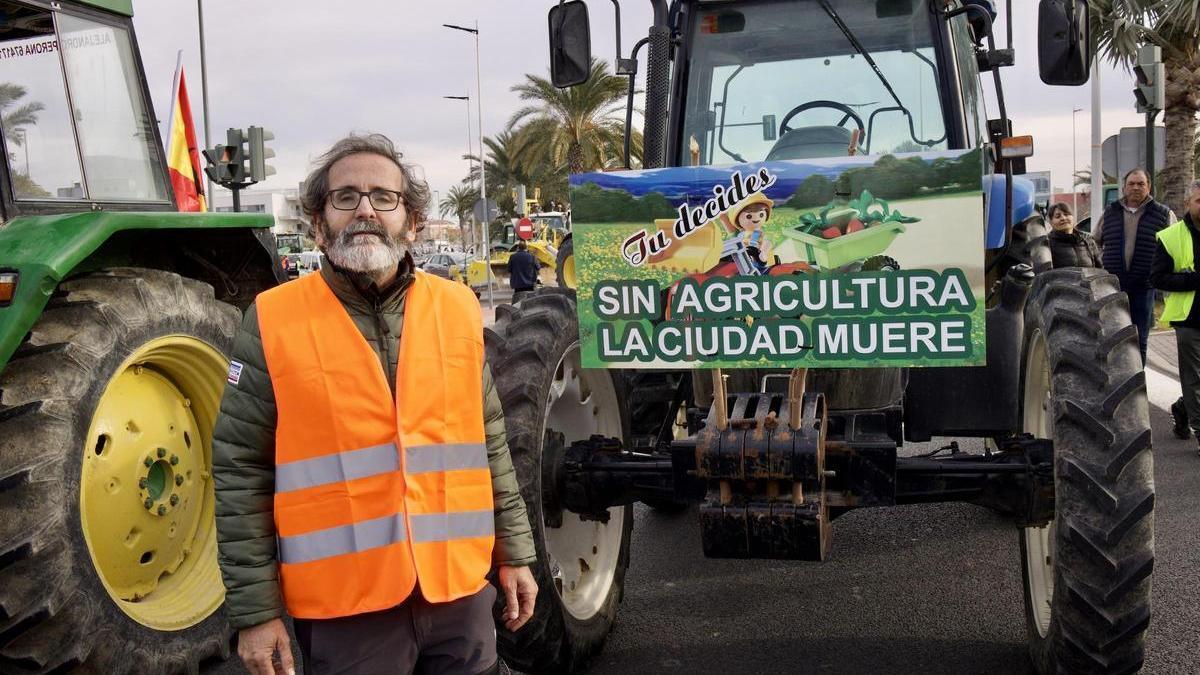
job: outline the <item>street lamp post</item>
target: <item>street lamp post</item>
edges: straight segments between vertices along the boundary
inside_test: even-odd
[[[443,24],[444,27],[473,34],[475,39],[477,87],[477,110],[478,130],[480,141],[480,155],[479,159],[480,179],[480,198],[482,202],[484,215],[482,227],[484,236],[481,244],[484,248],[487,268],[488,298],[490,308],[494,310],[495,306],[490,263],[490,247],[487,241],[488,226],[487,217],[488,213],[487,204],[485,162],[483,149],[482,118],[480,56],[478,23],[476,22],[475,29],[451,24]]]
[[[1080,108],[1074,108],[1072,112],[1072,176],[1071,180],[1072,202],[1072,207],[1076,219],[1079,219],[1078,208],[1077,178],[1076,157],[1076,114],[1083,110]],[[1097,167],[1093,167],[1094,172]]]
[[[469,172],[473,170],[474,166],[473,154],[473,145],[470,121],[470,96],[443,96],[444,99],[461,100],[466,102],[468,141],[468,158]],[[482,148],[482,140],[481,145]]]
[[[199,38],[199,46],[201,73],[202,100],[204,117],[204,142],[206,148],[211,148],[209,102],[206,56],[206,46],[204,30],[203,6],[203,0],[197,0],[197,11]],[[212,179],[206,176],[206,198],[209,210],[216,209],[212,202],[215,198]],[[176,105],[173,100],[172,106]]]
[[[461,100],[467,103],[466,108],[467,120],[468,156],[469,170],[473,170],[474,164],[474,154],[470,120],[470,96],[443,96],[444,99]]]

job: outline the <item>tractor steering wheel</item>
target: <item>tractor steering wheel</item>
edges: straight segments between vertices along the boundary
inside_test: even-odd
[[[836,126],[842,127],[847,120],[852,119],[858,127],[860,145],[865,133],[865,127],[862,119],[853,109],[846,105],[835,101],[825,100],[814,100],[802,104],[795,107],[785,115],[780,125],[779,135],[783,136],[786,132],[791,130],[788,126],[788,122],[798,114],[816,108],[830,108],[845,113]]]

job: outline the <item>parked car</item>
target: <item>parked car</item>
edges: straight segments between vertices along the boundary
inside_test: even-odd
[[[421,268],[425,271],[450,280],[466,283],[466,269],[471,257],[464,253],[437,253],[428,257]]]

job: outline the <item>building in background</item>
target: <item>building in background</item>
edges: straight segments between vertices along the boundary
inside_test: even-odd
[[[265,213],[273,216],[275,223],[273,230],[275,235],[292,234],[300,234],[310,237],[309,224],[302,211],[297,189],[272,190],[251,190],[240,191],[241,212],[250,213]],[[212,200],[213,212],[232,212],[232,192],[215,186]]]
[[[1067,192],[1055,192],[1050,199],[1051,203],[1064,202],[1072,206],[1075,216],[1077,222],[1090,216],[1090,198],[1091,194],[1090,190],[1075,193]]]
[[[432,241],[443,241],[461,244],[461,231],[457,222],[441,219],[427,221],[424,231],[422,235],[424,239]]]
[[[1022,177],[1031,181],[1034,185],[1035,192],[1034,197],[1035,205],[1042,207],[1046,206],[1050,202],[1052,193],[1051,175],[1051,171],[1031,171],[1025,173]]]

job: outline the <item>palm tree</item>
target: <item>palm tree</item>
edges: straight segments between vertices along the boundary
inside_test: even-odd
[[[459,222],[460,232],[464,246],[469,239],[468,235],[470,230],[467,225],[467,216],[472,213],[475,204],[479,197],[479,191],[465,186],[455,185],[450,188],[446,196],[438,203],[439,214],[443,217],[450,215],[456,216]]]
[[[506,216],[513,216],[515,204],[511,192],[512,188],[519,185],[529,186],[535,184],[533,177],[516,159],[516,154],[519,150],[519,140],[516,133],[506,129],[496,136],[484,139],[487,155],[484,165],[486,171],[487,189],[489,196]],[[471,169],[468,175],[463,181],[463,185],[477,185],[479,178],[479,158],[474,155],[464,155],[464,159],[470,159]]]
[[[28,102],[11,111],[9,109],[25,96],[27,91],[24,86],[14,83],[0,83],[0,112],[7,142],[15,146],[21,146],[24,141],[23,127],[36,125],[38,121],[38,113],[44,110],[44,104],[34,101]]]
[[[1073,188],[1077,186],[1091,186],[1092,172],[1090,166],[1075,172]],[[1102,176],[1102,184],[1116,183],[1117,179],[1109,174],[1105,173]]]
[[[484,143],[488,151],[485,166],[489,190],[513,184],[522,184],[527,181],[528,175],[512,156],[517,149],[516,134],[510,130],[506,130],[494,137],[484,137]],[[471,168],[467,176],[463,181],[464,184],[477,184],[480,170],[478,155],[471,154],[463,156],[472,162]]]
[[[1159,183],[1164,188],[1161,193],[1166,204],[1181,213],[1187,187],[1193,178],[1193,140],[1196,135],[1196,115],[1200,108],[1200,0],[1093,0],[1090,4],[1092,11],[1092,33],[1098,37],[1098,46],[1110,61],[1129,68],[1134,61],[1138,45],[1151,44],[1161,47],[1166,76],[1165,97],[1166,156]]]
[[[543,166],[564,167],[572,173],[618,166],[622,161],[624,113],[628,82],[624,77],[611,75],[606,61],[592,59],[589,78],[583,83],[567,89],[558,89],[546,78],[526,74],[526,81],[511,88],[529,105],[518,110],[509,120],[510,128],[522,125],[518,132],[524,153],[518,158],[525,167]],[[639,159],[641,144],[640,133],[630,139]]]

